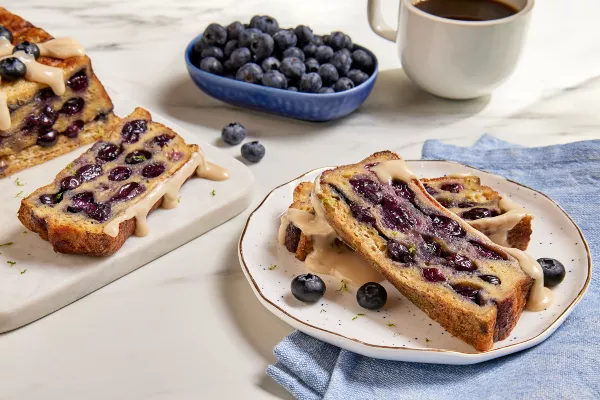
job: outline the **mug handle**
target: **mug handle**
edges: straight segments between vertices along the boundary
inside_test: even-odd
[[[383,38],[392,42],[396,42],[397,30],[398,29],[394,29],[387,24],[384,19],[382,14],[381,7],[381,0],[368,0],[368,18],[371,29],[378,35]]]

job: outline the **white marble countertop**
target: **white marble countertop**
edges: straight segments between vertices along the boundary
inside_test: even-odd
[[[313,168],[357,160],[379,149],[393,149],[407,158],[419,158],[423,141],[432,137],[467,145],[485,132],[525,145],[545,145],[600,137],[600,115],[597,107],[600,89],[600,32],[597,28],[600,3],[594,0],[538,0],[524,54],[515,75],[491,96],[473,101],[453,102],[434,98],[413,87],[400,68],[394,45],[376,36],[368,27],[365,1],[254,1],[62,0],[5,0],[2,5],[58,36],[76,36],[87,48],[98,76],[107,85],[177,121],[192,132],[197,125],[211,127],[215,133],[198,135],[207,142],[216,142],[222,126],[234,120],[245,124],[251,137],[264,143],[268,151],[264,161],[251,167],[257,179],[254,205],[240,216],[83,299],[35,323],[0,336],[0,399],[126,399],[289,398],[288,394],[263,373],[273,358],[272,349],[291,329],[258,304],[241,271],[235,248],[247,215],[269,190]],[[379,58],[381,72],[372,95],[356,113],[339,121],[319,124],[304,123],[234,108],[206,97],[189,81],[182,56],[186,44],[211,22],[247,21],[256,13],[274,15],[283,27],[308,23],[318,34],[340,29],[350,34],[354,41],[372,49]],[[388,3],[391,24],[398,1]],[[224,150],[237,156],[238,147]]]

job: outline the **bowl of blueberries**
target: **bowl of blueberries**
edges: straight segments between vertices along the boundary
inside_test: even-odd
[[[185,57],[188,71],[195,84],[208,95],[230,104],[308,121],[327,121],[342,117],[356,110],[366,99],[372,90],[378,73],[377,60],[373,53],[365,48],[353,43],[349,36],[341,32],[333,32],[328,35],[316,35],[308,26],[300,25],[291,29],[282,29],[273,17],[256,15],[246,24],[236,21],[225,27],[215,23],[211,24],[187,46]]]

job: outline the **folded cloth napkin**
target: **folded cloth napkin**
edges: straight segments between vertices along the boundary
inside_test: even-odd
[[[586,296],[558,330],[547,340],[534,348],[484,363],[464,366],[439,365],[388,361],[369,358],[330,345],[299,332],[293,332],[273,350],[278,362],[268,367],[267,373],[294,396],[300,399],[474,399],[559,399],[572,398],[583,399],[600,398],[600,299],[598,282],[592,280]],[[507,177],[544,192],[560,204],[575,220],[583,231],[595,258],[600,255],[600,140],[579,142],[563,145],[533,148],[525,148],[507,143],[485,134],[473,147],[467,148],[444,144],[436,140],[425,142],[422,158],[456,160]]]

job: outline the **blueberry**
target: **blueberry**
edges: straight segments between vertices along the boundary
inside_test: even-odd
[[[303,51],[296,47],[291,47],[282,52],[282,58],[295,57],[303,61],[305,61],[305,55]]]
[[[110,218],[111,212],[110,204],[104,203],[95,203],[93,207],[90,207],[90,209],[86,210],[87,215],[91,218],[99,222],[106,222]]]
[[[305,55],[305,57],[314,58],[316,53],[317,47],[317,45],[313,43],[310,43],[306,45],[302,49]]]
[[[440,244],[437,242],[431,237],[427,236],[423,236],[424,243],[423,245],[423,249],[428,253],[433,256],[437,256],[437,257],[441,256],[442,252],[442,248]]]
[[[387,293],[384,287],[378,283],[370,282],[366,283],[359,288],[356,296],[358,304],[363,308],[370,310],[375,310],[379,309],[384,306],[387,300]]]
[[[451,193],[458,193],[464,189],[463,185],[459,183],[446,183],[442,185],[441,184],[440,188],[445,191],[447,191]]]
[[[354,45],[350,36],[346,35],[344,37],[344,47],[350,51],[352,51],[354,47]]]
[[[359,49],[352,52],[352,67],[359,69],[364,72],[368,74],[372,73],[374,69],[374,61],[372,56],[364,50]]]
[[[61,195],[57,197],[57,194],[44,194],[39,197],[39,201],[43,204],[48,205],[52,205],[57,203],[61,201],[62,199],[62,193],[59,194]]]
[[[311,42],[317,46],[317,47],[320,46],[324,45],[324,41],[322,36],[317,35],[313,35],[313,38]]]
[[[320,65],[317,60],[313,58],[310,58],[305,61],[306,72],[311,72],[318,73]]]
[[[425,268],[422,270],[424,278],[428,281],[433,282],[442,282],[446,281],[446,278],[442,272],[437,268]]]
[[[323,46],[318,46],[315,52],[314,56],[320,64],[328,63],[333,56],[334,52],[332,48],[328,46],[325,46],[321,45]]]
[[[201,69],[212,74],[221,75],[223,74],[223,66],[219,60],[217,58],[213,57],[207,57],[203,59],[202,59],[199,66],[200,68]]]
[[[127,179],[132,175],[132,171],[130,168],[122,166],[118,166],[111,170],[109,174],[108,175],[108,179],[111,181],[122,181]]]
[[[66,84],[74,91],[78,92],[79,91],[84,91],[89,85],[89,79],[85,72],[85,68],[69,78]]]
[[[41,113],[37,117],[37,124],[42,127],[49,128],[53,126],[55,122],[58,117],[58,113],[49,105],[48,105],[43,108]]]
[[[294,57],[284,58],[281,63],[280,67],[280,71],[287,77],[291,79],[299,79],[305,72],[306,68],[303,62],[299,59]]]
[[[201,55],[202,58],[213,57],[220,61],[223,60],[224,56],[223,50],[221,48],[214,46],[209,47],[209,48],[202,50]]]
[[[101,175],[103,169],[99,165],[95,164],[88,164],[81,167],[77,170],[75,174],[82,183],[86,182],[91,181]]]
[[[21,78],[25,76],[27,69],[24,63],[15,57],[8,57],[0,60],[0,75],[3,80],[9,81],[13,81]]]
[[[274,47],[274,42],[272,37],[265,33],[263,33],[253,38],[250,43],[250,49],[252,53],[254,61],[260,61],[268,57],[273,53]]]
[[[373,204],[379,204],[382,200],[381,187],[379,183],[373,180],[359,177],[350,178],[349,182],[353,189],[366,200]]]
[[[12,42],[13,40],[13,36],[11,31],[4,26],[2,25],[0,25],[0,37],[6,38],[9,42]]]
[[[474,241],[470,241],[471,245],[475,248],[478,254],[483,257],[489,259],[499,260],[503,260],[506,258],[493,250],[478,242]]]
[[[37,44],[28,41],[24,41],[22,42],[17,44],[13,49],[13,54],[17,52],[18,51],[24,51],[26,54],[33,55],[36,60],[40,57],[40,50]]]
[[[279,26],[277,20],[269,16],[254,16],[250,22],[250,27],[258,29],[270,35],[273,35],[279,31]]]
[[[272,36],[275,44],[275,50],[280,53],[286,50],[287,48],[296,46],[297,42],[297,38],[293,31],[287,30],[281,30]]]
[[[287,77],[278,71],[274,70],[264,73],[261,81],[264,86],[276,88],[281,89],[287,89]]]
[[[350,206],[350,210],[354,218],[360,222],[373,226],[375,226],[376,221],[374,217],[370,214],[369,208],[360,206],[356,204],[352,203]]]
[[[147,121],[143,120],[134,120],[128,122],[123,125],[121,132],[123,139],[123,143],[134,143],[138,141],[141,134],[147,131]]]
[[[497,276],[493,275],[479,275],[479,278],[488,283],[495,285],[500,285],[501,283],[501,281]]]
[[[355,85],[356,86],[357,86],[365,82],[369,77],[367,74],[357,69],[355,69],[348,71],[347,76],[347,77],[352,80]]]
[[[125,201],[130,200],[136,197],[145,191],[145,187],[137,182],[131,182],[126,184],[119,188],[117,192],[111,199],[111,201]]]
[[[153,142],[162,148],[163,147],[167,145],[167,144],[175,137],[168,134],[161,134],[163,135],[156,136],[153,140]]]
[[[448,266],[458,271],[469,272],[476,271],[477,267],[471,260],[464,256],[460,254],[451,254],[446,257],[446,261]]]
[[[339,75],[337,69],[331,64],[327,63],[321,65],[318,72],[322,80],[324,85],[332,85],[339,80]]]
[[[309,303],[313,303],[322,298],[326,290],[326,286],[322,279],[316,275],[308,273],[297,276],[292,280],[291,287],[291,291],[294,297],[303,302]]]
[[[343,32],[335,31],[337,32],[332,32],[327,38],[325,41],[328,46],[335,50],[339,50],[345,48],[346,46],[346,36]]]
[[[238,40],[238,44],[240,48],[243,47],[249,47],[252,40],[256,37],[262,34],[263,32],[258,29],[254,28],[248,28],[246,29],[240,33]]]
[[[260,83],[263,75],[262,69],[256,64],[252,63],[247,63],[240,68],[237,72],[235,77],[237,81],[238,80],[250,83],[254,83],[256,84]]]
[[[236,145],[242,142],[246,135],[246,130],[243,125],[237,122],[233,122],[223,127],[221,135],[223,141],[230,145]]]
[[[350,69],[351,65],[351,59],[347,52],[343,51],[336,51],[329,62],[335,66],[341,76],[345,76]]]
[[[262,69],[266,72],[274,70],[279,70],[280,65],[280,61],[275,57],[269,57],[264,60],[261,64]]]
[[[341,78],[335,83],[333,87],[336,92],[340,92],[348,90],[354,88],[354,83],[349,78],[345,77],[344,77],[342,78]]]
[[[455,284],[450,286],[460,295],[467,298],[477,304],[481,305],[485,304],[485,299],[481,295],[481,289],[471,286],[468,284]]]
[[[56,144],[58,139],[58,135],[54,130],[50,129],[49,129],[42,132],[38,133],[37,141],[36,142],[39,146],[44,147],[50,147]]]
[[[145,150],[135,150],[126,155],[125,160],[126,164],[138,164],[143,162],[152,158],[152,154],[149,152]]]
[[[64,103],[60,111],[60,113],[62,113],[68,115],[74,115],[81,112],[83,110],[85,103],[83,99],[79,97],[75,97],[68,100]]]
[[[395,193],[399,196],[404,198],[412,202],[414,199],[414,193],[409,187],[407,183],[401,180],[394,179],[392,182],[392,186],[394,189]]]
[[[62,191],[72,190],[80,186],[81,182],[74,176],[67,176],[61,180],[60,185]]]
[[[318,73],[314,72],[310,72],[310,73],[302,75],[299,82],[299,88],[301,92],[316,93],[320,89],[322,85],[322,81]]]
[[[250,61],[251,57],[251,51],[247,48],[241,47],[233,51],[228,61],[230,68],[237,70],[242,66]]]
[[[294,32],[297,38],[297,43],[302,46],[303,46],[312,42],[314,36],[312,30],[308,27],[304,25],[298,25],[294,30]]]
[[[409,230],[411,226],[414,226],[415,222],[414,218],[402,207],[398,204],[388,201],[384,196],[383,200],[382,211],[382,219],[385,225],[389,228],[399,231],[405,232]]]
[[[249,161],[255,163],[259,162],[263,158],[265,154],[265,147],[257,141],[252,141],[254,142],[249,142],[244,144],[241,148],[241,153],[244,158]]]
[[[214,46],[224,46],[227,40],[227,30],[222,26],[215,23],[211,23],[205,30],[203,35],[206,39],[207,44]]]
[[[427,192],[428,193],[432,196],[433,196],[438,193],[438,191],[429,185],[425,183],[423,183],[423,185]]]
[[[72,208],[71,212],[79,212],[83,210],[89,210],[93,208],[95,203],[94,196],[92,192],[82,192],[74,195],[71,199]]]
[[[239,21],[235,21],[228,25],[226,29],[227,33],[227,36],[230,41],[233,40],[237,40],[242,31],[245,29],[243,24]]]
[[[319,89],[317,93],[322,94],[336,93],[335,92],[335,91],[332,87],[328,87],[327,85],[327,87],[323,87],[320,89]]]
[[[299,91],[297,87],[292,86],[288,86],[287,90],[290,91],[294,92],[298,92]]]
[[[229,59],[233,51],[237,49],[238,47],[238,41],[236,40],[231,40],[226,43],[226,44],[223,50],[223,54],[225,59]]]
[[[390,240],[387,244],[387,255],[394,261],[406,264],[415,262],[414,255],[414,251],[412,251],[404,245],[396,241]]]
[[[493,210],[491,210],[486,208],[480,207],[476,207],[464,212],[460,215],[463,219],[470,220],[475,220],[483,218],[493,217],[499,214]]]
[[[435,215],[431,216],[434,227],[439,231],[443,233],[447,234],[451,236],[463,237],[467,234],[457,221],[454,220],[445,216]]]
[[[123,152],[123,147],[112,143],[104,142],[98,146],[97,151],[97,158],[103,162],[109,162],[114,160]]]
[[[543,270],[544,278],[544,286],[549,287],[553,287],[561,283],[565,277],[566,273],[564,266],[562,263],[555,259],[549,258],[541,258],[537,260]]]
[[[164,164],[156,163],[152,163],[143,168],[142,172],[142,176],[146,177],[147,178],[153,178],[157,177],[162,174],[165,170],[166,168]]]
[[[81,130],[84,126],[84,122],[81,120],[76,120],[67,127],[63,133],[66,137],[72,138],[76,138]]]
[[[205,38],[204,36],[194,43],[192,53],[192,58],[196,60],[197,61],[199,61],[201,52],[205,49],[206,49],[212,46],[207,42],[206,36]]]

